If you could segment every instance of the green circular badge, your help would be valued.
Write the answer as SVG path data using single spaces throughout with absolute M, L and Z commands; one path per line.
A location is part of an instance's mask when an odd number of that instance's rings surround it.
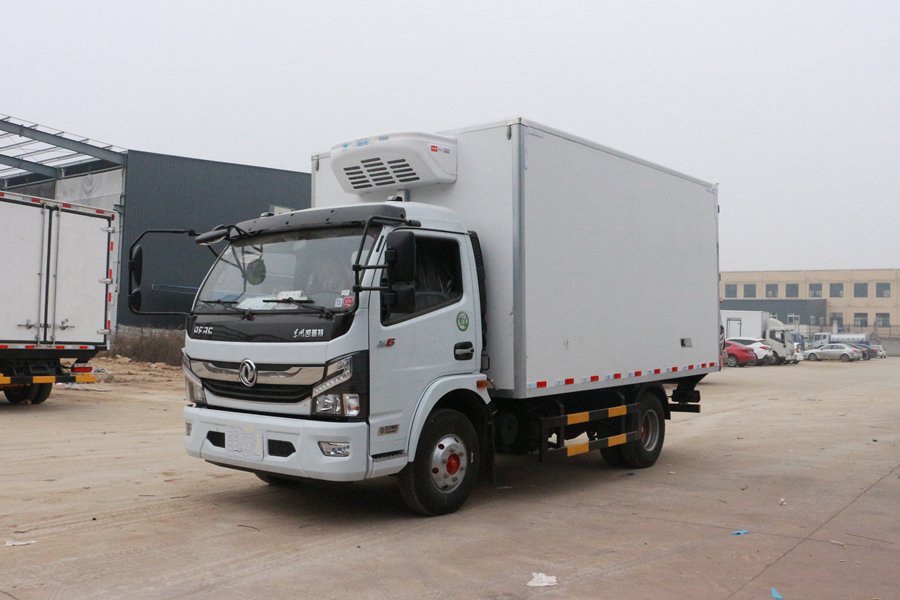
M 466 312 L 459 312 L 456 319 L 456 324 L 460 331 L 466 331 L 469 326 L 469 318 Z

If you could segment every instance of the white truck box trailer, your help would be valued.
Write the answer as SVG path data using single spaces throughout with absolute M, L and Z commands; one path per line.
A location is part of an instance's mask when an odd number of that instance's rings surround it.
M 93 381 L 87 361 L 106 346 L 109 327 L 108 306 L 112 281 L 110 262 L 114 212 L 8 192 L 0 192 L 0 255 L 7 257 L 0 268 L 3 284 L 0 290 L 0 354 L 0 386 L 10 402 L 39 404 L 48 397 L 54 383 Z M 62 364 L 62 359 L 72 359 L 71 364 Z
M 697 382 L 719 368 L 717 186 L 532 122 L 516 119 L 441 134 L 398 133 L 351 140 L 313 157 L 313 208 L 282 215 L 266 215 L 197 236 L 197 243 L 229 242 L 201 286 L 187 322 L 184 366 L 190 405 L 185 409 L 187 453 L 223 466 L 250 471 L 269 483 L 301 477 L 345 481 L 397 474 L 406 504 L 425 515 L 452 512 L 464 502 L 479 472 L 492 472 L 496 452 L 534 452 L 544 460 L 598 450 L 614 466 L 651 467 L 662 449 L 666 420 L 676 411 L 699 412 Z M 140 311 L 140 276 L 131 278 L 131 309 Z M 133 247 L 131 266 L 138 273 L 142 249 Z
M 479 233 L 487 275 L 487 344 L 490 356 L 489 375 L 499 396 L 532 397 L 553 394 L 557 386 L 598 387 L 617 385 L 624 379 L 663 379 L 680 370 L 717 370 L 718 356 L 717 296 L 709 291 L 718 284 L 717 191 L 715 186 L 533 122 L 515 121 L 450 132 L 457 163 L 456 183 L 411 188 L 409 196 L 415 202 L 452 209 L 467 228 Z M 335 156 L 358 150 L 362 159 L 380 155 L 378 144 L 388 145 L 394 136 L 378 136 L 341 144 L 334 151 L 314 157 L 312 207 L 323 208 L 382 199 L 375 190 L 361 196 L 347 193 L 331 165 Z
M 792 339 L 791 332 L 784 323 L 774 317 L 766 311 L 728 310 L 721 310 L 720 315 L 725 331 L 726 339 L 761 339 L 772 349 L 771 364 L 795 364 L 800 360 L 800 356 Z

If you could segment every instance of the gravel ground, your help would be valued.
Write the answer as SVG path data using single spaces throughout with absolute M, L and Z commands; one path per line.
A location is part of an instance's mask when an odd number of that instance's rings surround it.
M 286 488 L 269 487 L 249 474 L 223 469 L 186 456 L 183 449 L 182 382 L 177 368 L 97 360 L 108 373 L 103 383 L 58 389 L 41 406 L 0 405 L 0 453 L 6 459 L 0 474 L 0 598 L 472 598 L 567 598 L 766 599 L 774 586 L 785 599 L 900 599 L 900 358 L 848 364 L 833 362 L 726 370 L 701 384 L 703 414 L 676 414 L 668 424 L 665 450 L 655 468 L 638 471 L 611 470 L 593 452 L 558 464 L 540 464 L 530 457 L 500 457 L 497 487 L 482 484 L 459 514 L 430 519 L 412 516 L 403 508 L 392 478 L 348 485 L 312 483 Z M 535 571 L 558 577 L 557 586 L 540 588 L 525 586 Z

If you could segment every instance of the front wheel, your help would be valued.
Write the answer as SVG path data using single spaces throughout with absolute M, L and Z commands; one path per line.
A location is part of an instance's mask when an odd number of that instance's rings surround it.
M 400 472 L 398 478 L 400 491 L 404 501 L 410 509 L 423 515 L 432 516 L 455 512 L 463 505 L 478 477 L 480 454 L 478 437 L 472 424 L 463 414 L 455 410 L 439 409 L 428 417 L 418 441 L 415 459 Z
M 730 367 L 736 367 L 738 364 L 737 358 L 733 355 L 728 355 L 726 358 L 726 365 Z
M 268 472 L 254 471 L 254 474 L 262 481 L 270 485 L 279 487 L 295 485 L 298 481 L 297 479 L 279 476 Z
M 639 399 L 640 406 L 638 415 L 639 423 L 638 431 L 639 439 L 622 447 L 622 455 L 626 465 L 635 468 L 646 468 L 652 466 L 658 458 L 663 446 L 665 434 L 665 415 L 659 398 L 651 392 L 644 392 Z
M 811 361 L 818 361 L 818 358 L 816 354 L 814 353 L 810 353 L 812 354 L 809 354 L 807 359 Z

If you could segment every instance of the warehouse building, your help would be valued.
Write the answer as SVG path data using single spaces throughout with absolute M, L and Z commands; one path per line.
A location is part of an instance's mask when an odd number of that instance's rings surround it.
M 796 325 L 803 331 L 844 331 L 890 337 L 900 336 L 900 269 L 847 269 L 840 270 L 778 271 L 734 271 L 721 273 L 720 294 L 722 308 L 753 310 L 763 310 L 778 314 L 778 318 L 787 323 Z
M 310 207 L 310 177 L 307 173 L 189 158 L 125 149 L 11 117 L 0 116 L 0 190 L 117 211 L 119 217 L 113 233 L 114 255 L 113 265 L 112 326 L 183 326 L 183 318 L 135 316 L 127 309 L 127 250 L 140 233 L 147 229 L 191 229 L 202 232 L 224 223 L 232 223 L 255 217 L 264 212 L 282 212 Z M 188 310 L 198 285 L 212 262 L 213 256 L 206 247 L 198 247 L 185 236 L 169 236 L 144 238 L 144 310 Z

